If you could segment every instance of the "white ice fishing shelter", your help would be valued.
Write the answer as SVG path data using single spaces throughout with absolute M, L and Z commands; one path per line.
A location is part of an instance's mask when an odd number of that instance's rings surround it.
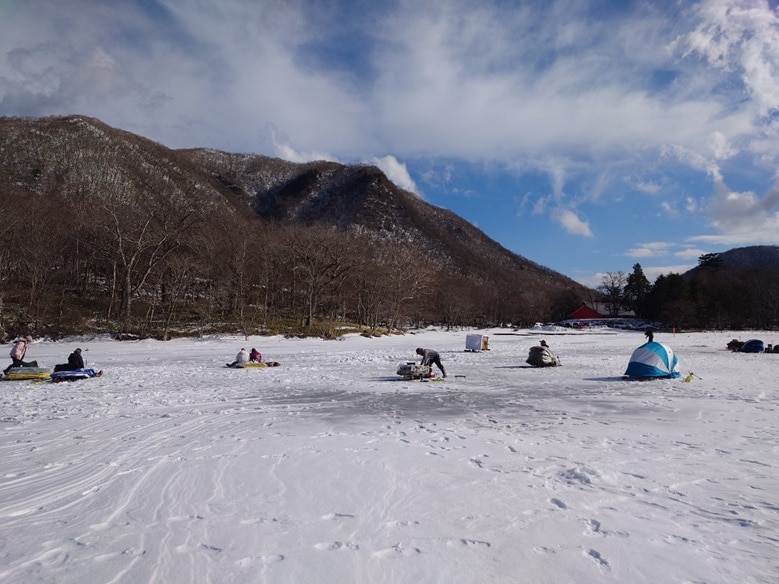
M 468 334 L 466 337 L 466 351 L 482 351 L 489 350 L 488 343 L 488 336 L 483 335 L 479 334 Z

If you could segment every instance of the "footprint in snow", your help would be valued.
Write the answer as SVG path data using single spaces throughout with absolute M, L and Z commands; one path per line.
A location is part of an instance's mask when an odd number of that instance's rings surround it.
M 559 551 L 556 549 L 544 546 L 536 546 L 533 548 L 533 552 L 539 554 L 555 554 Z
M 601 527 L 601 523 L 594 519 L 589 519 L 585 521 L 587 527 L 590 532 L 598 534 L 603 534 Z
M 451 547 L 457 547 L 461 546 L 464 547 L 483 547 L 487 548 L 492 547 L 490 543 L 486 541 L 461 538 L 462 539 L 451 540 L 447 542 L 447 545 Z
M 359 550 L 359 545 L 355 543 L 351 542 L 344 542 L 337 541 L 333 542 L 325 542 L 314 545 L 315 549 L 322 551 L 355 551 Z
M 598 551 L 593 549 L 586 550 L 587 555 L 597 562 L 600 567 L 607 570 L 610 569 L 609 563 L 606 561 Z
M 373 555 L 380 558 L 398 558 L 406 556 L 415 555 L 421 553 L 421 549 L 413 547 L 408 548 L 399 543 L 391 547 L 383 549 L 376 552 Z
M 335 513 L 330 513 L 322 516 L 321 519 L 326 520 L 334 520 L 351 519 L 355 517 L 355 515 L 349 514 L 343 514 L 333 512 Z
M 587 485 L 592 484 L 593 479 L 599 477 L 597 472 L 585 466 L 568 469 L 560 472 L 559 475 L 566 483 L 571 484 L 577 483 Z
M 392 527 L 409 527 L 413 526 L 415 527 L 419 525 L 419 521 L 390 520 L 392 521 L 386 521 L 386 525 Z
M 258 564 L 269 565 L 286 559 L 283 555 L 277 554 L 278 555 L 251 556 L 242 558 L 236 561 L 236 563 L 239 567 L 248 568 L 252 567 Z

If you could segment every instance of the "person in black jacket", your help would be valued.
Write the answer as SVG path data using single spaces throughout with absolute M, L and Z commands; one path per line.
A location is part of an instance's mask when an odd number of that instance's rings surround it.
M 54 369 L 55 372 L 64 371 L 71 371 L 85 368 L 84 362 L 81 353 L 82 352 L 80 348 L 77 348 L 69 355 L 67 364 L 57 364 Z
M 84 362 L 81 353 L 82 352 L 80 348 L 76 348 L 74 352 L 69 355 L 68 360 L 68 366 L 71 370 L 80 369 L 84 369 Z
M 417 348 L 416 350 L 416 354 L 422 356 L 421 365 L 426 366 L 430 366 L 434 364 L 439 368 L 441 372 L 443 377 L 446 378 L 446 373 L 444 368 L 441 362 L 439 353 L 431 349 Z

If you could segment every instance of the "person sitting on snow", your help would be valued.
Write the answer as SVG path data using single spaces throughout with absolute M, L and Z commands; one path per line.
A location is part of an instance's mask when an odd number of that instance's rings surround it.
M 67 364 L 57 364 L 54 369 L 55 372 L 64 371 L 73 371 L 79 369 L 84 369 L 85 365 L 81 353 L 82 352 L 80 348 L 77 348 L 69 355 Z
M 441 362 L 439 353 L 431 349 L 417 348 L 416 350 L 416 354 L 422 356 L 421 366 L 432 366 L 433 363 L 439 368 L 441 372 L 443 377 L 446 378 L 445 370 Z
M 653 342 L 653 331 L 651 327 L 648 327 L 645 332 L 645 336 L 647 340 L 647 344 Z
M 538 346 L 531 347 L 526 362 L 527 363 L 534 367 L 540 367 L 557 366 L 561 365 L 561 361 L 551 350 L 545 340 L 541 340 Z
M 37 362 L 32 362 L 28 363 L 23 361 L 28 345 L 32 343 L 32 337 L 28 335 L 26 337 L 17 339 L 11 349 L 10 356 L 12 360 L 12 364 L 4 370 L 4 374 L 8 374 L 11 368 L 18 367 L 33 367 L 37 366 Z
M 85 367 L 83 358 L 82 357 L 82 351 L 80 348 L 76 348 L 74 352 L 69 355 L 68 360 L 68 367 L 72 370 L 78 369 L 82 369 Z
M 259 363 L 262 361 L 262 357 L 260 352 L 255 349 L 257 348 L 252 348 L 249 357 L 250 361 L 253 362 Z
M 241 348 L 236 357 L 235 361 L 227 365 L 230 367 L 235 367 L 244 365 L 249 363 L 250 360 L 249 355 L 245 348 Z

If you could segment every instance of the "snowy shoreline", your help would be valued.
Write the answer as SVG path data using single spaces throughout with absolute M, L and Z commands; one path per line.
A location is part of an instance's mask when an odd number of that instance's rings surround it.
M 53 366 L 79 345 L 89 365 L 105 370 L 102 378 L 66 383 L 2 382 L 0 493 L 1 582 L 496 582 L 767 583 L 779 580 L 779 486 L 778 354 L 730 354 L 725 344 L 733 338 L 779 341 L 779 333 L 722 332 L 656 335 L 679 355 L 682 374 L 696 373 L 695 380 L 626 381 L 622 377 L 632 350 L 644 341 L 641 332 L 569 333 L 529 329 L 510 336 L 491 328 L 489 352 L 464 352 L 465 332 L 424 331 L 411 335 L 371 338 L 349 335 L 340 340 L 229 337 L 123 342 L 100 339 L 32 344 L 28 357 Z M 450 377 L 442 383 L 407 382 L 394 374 L 399 363 L 414 360 L 418 345 L 439 350 Z M 255 347 L 282 366 L 253 371 L 224 368 L 240 347 Z M 535 370 L 524 365 L 528 348 L 544 336 L 562 360 L 562 367 Z

